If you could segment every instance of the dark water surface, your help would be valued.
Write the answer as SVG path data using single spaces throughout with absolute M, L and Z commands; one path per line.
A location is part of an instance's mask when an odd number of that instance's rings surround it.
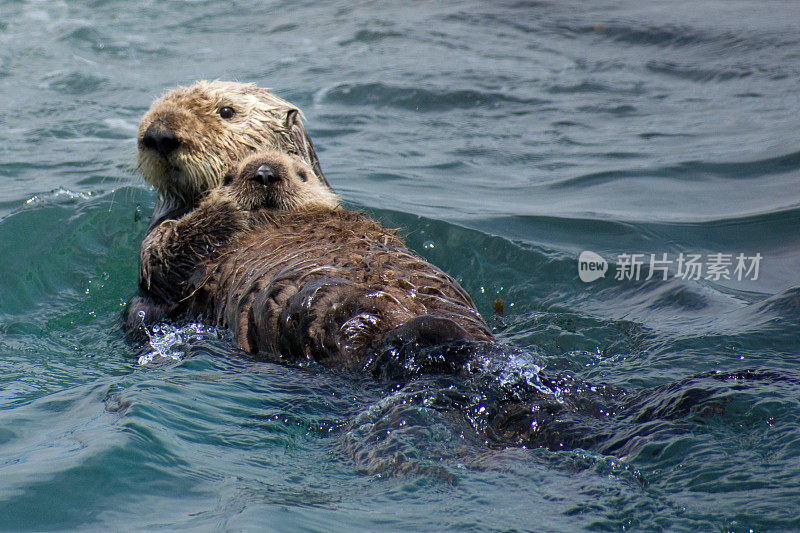
M 7 530 L 541 530 L 800 530 L 800 186 L 800 5 L 794 2 L 701 2 L 328 2 L 36 2 L 0 1 L 0 126 L 0 529 Z M 163 329 L 156 337 L 161 355 L 145 365 L 123 340 L 116 318 L 136 289 L 137 250 L 156 197 L 136 176 L 134 139 L 139 117 L 163 90 L 203 77 L 254 81 L 302 107 L 327 176 L 351 207 L 368 210 L 388 226 L 401 227 L 413 248 L 461 280 L 487 318 L 497 297 L 505 302 L 505 317 L 490 319 L 516 373 L 570 371 L 576 378 L 627 389 L 636 408 L 612 421 L 618 445 L 594 450 L 496 449 L 470 438 L 470 424 L 430 405 L 428 392 L 442 385 L 422 381 L 405 388 L 320 368 L 289 368 L 251 361 L 233 351 L 230 339 L 206 328 Z M 707 269 L 713 254 L 761 256 L 758 275 L 724 278 L 676 278 L 680 254 L 699 254 Z M 674 260 L 667 278 L 614 280 L 628 253 Z M 590 249 L 611 263 L 605 277 L 587 284 L 578 278 L 578 254 Z

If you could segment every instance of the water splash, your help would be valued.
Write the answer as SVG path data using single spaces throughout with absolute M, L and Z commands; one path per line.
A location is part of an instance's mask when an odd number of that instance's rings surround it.
M 186 353 L 187 346 L 196 342 L 208 339 L 209 334 L 219 336 L 215 328 L 199 323 L 192 323 L 181 326 L 176 326 L 168 324 L 158 324 L 146 329 L 152 351 L 142 355 L 138 359 L 138 364 L 143 366 L 161 362 L 181 361 Z
M 26 205 L 47 205 L 60 202 L 64 200 L 90 200 L 93 196 L 93 192 L 77 192 L 60 187 L 49 192 L 35 195 L 29 198 L 25 202 Z
M 470 362 L 471 371 L 472 370 L 495 376 L 497 386 L 510 391 L 521 388 L 528 389 L 535 389 L 546 395 L 552 395 L 557 402 L 562 402 L 560 389 L 544 383 L 541 378 L 541 372 L 545 365 L 541 357 L 533 352 L 500 345 L 486 345 L 486 353 Z

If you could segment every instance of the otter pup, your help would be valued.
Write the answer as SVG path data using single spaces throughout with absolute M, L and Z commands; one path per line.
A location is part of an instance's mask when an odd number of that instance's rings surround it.
M 451 277 L 407 249 L 400 236 L 363 215 L 339 207 L 339 199 L 308 165 L 296 158 L 276 151 L 246 157 L 226 179 L 229 184 L 211 194 L 194 210 L 177 221 L 168 221 L 168 228 L 143 247 L 142 263 L 143 275 L 168 303 L 167 315 L 183 314 L 231 329 L 241 349 L 278 362 L 316 361 L 325 365 L 351 369 L 368 368 L 377 376 L 392 375 L 408 363 L 408 351 L 443 344 L 464 345 L 458 341 L 494 341 L 493 336 L 464 289 Z M 469 355 L 456 349 L 437 361 L 428 361 L 434 370 L 457 370 Z
M 188 283 L 199 262 L 228 243 L 261 217 L 246 210 L 259 209 L 263 214 L 273 210 L 293 211 L 322 206 L 333 209 L 339 206 L 339 197 L 306 165 L 297 159 L 276 151 L 256 153 L 227 173 L 223 181 L 230 185 L 238 175 L 249 175 L 250 180 L 237 180 L 236 187 L 223 187 L 212 190 L 196 209 L 176 220 L 167 219 L 152 228 L 143 241 L 140 253 L 140 293 L 151 300 L 160 310 L 156 317 L 148 316 L 147 323 L 181 315 L 186 310 L 182 303 L 188 295 Z M 296 180 L 282 180 L 277 176 L 297 176 Z
M 308 164 L 319 179 L 327 185 L 311 140 L 303 127 L 300 110 L 292 104 L 253 84 L 219 81 L 199 81 L 193 85 L 172 90 L 154 102 L 142 119 L 138 135 L 138 166 L 146 182 L 159 190 L 159 200 L 153 215 L 152 227 L 168 216 L 175 218 L 191 209 L 213 188 L 219 186 L 231 162 L 240 160 L 248 153 L 259 150 L 274 149 L 296 155 Z

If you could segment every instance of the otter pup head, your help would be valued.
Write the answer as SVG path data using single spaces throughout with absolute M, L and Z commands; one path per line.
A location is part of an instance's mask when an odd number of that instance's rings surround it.
M 157 212 L 195 204 L 212 189 L 221 184 L 231 162 L 240 160 L 251 151 L 274 149 L 296 155 L 310 165 L 318 181 L 327 186 L 311 141 L 303 127 L 299 109 L 264 89 L 251 84 L 217 81 L 200 81 L 193 85 L 172 90 L 156 101 L 142 119 L 138 135 L 138 164 L 145 181 L 157 188 L 161 197 Z
M 225 194 L 249 211 L 266 210 L 294 211 L 312 208 L 325 208 L 334 209 L 340 206 L 340 199 L 323 180 L 319 178 L 307 164 L 297 158 L 278 151 L 266 151 L 253 154 L 243 160 L 225 176 Z

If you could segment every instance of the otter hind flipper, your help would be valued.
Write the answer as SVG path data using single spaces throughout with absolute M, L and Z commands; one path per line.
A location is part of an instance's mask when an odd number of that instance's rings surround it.
M 469 339 L 469 335 L 467 331 L 451 319 L 430 315 L 422 315 L 409 319 L 397 328 L 388 333 L 384 338 L 384 343 L 394 344 L 398 342 L 405 344 L 413 342 L 423 346 L 427 346 Z
M 378 351 L 379 355 L 373 359 L 369 369 L 375 378 L 397 380 L 424 373 L 458 374 L 472 357 L 474 350 L 471 336 L 465 329 L 451 319 L 432 315 L 421 315 L 408 320 L 400 326 L 386 333 L 381 340 Z

